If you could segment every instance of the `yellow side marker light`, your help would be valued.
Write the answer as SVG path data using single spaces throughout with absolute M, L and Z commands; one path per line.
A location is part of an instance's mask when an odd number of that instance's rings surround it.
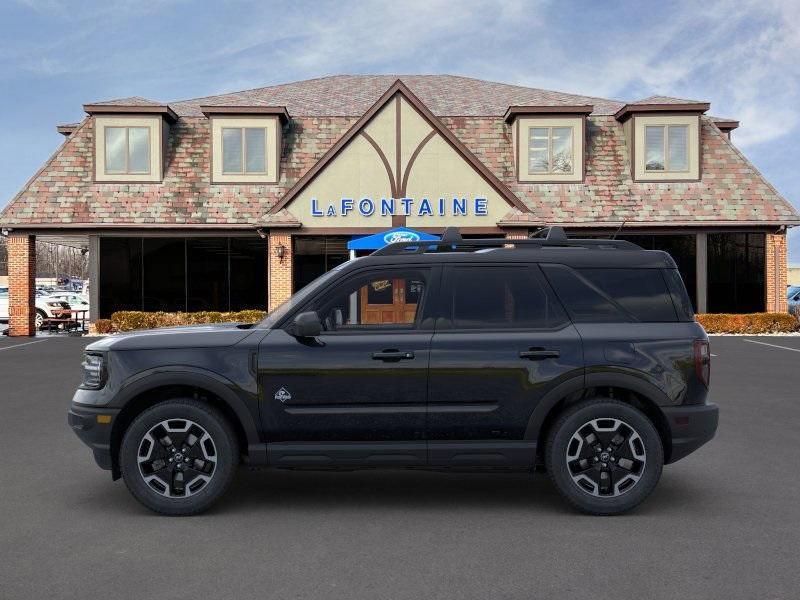
M 111 423 L 112 419 L 112 415 L 103 415 L 99 414 L 96 416 L 96 420 L 98 424 L 107 424 Z

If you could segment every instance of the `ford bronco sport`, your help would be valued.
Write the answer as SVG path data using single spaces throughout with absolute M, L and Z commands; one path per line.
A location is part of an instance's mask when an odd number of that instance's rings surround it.
M 124 481 L 137 500 L 158 513 L 182 515 L 203 511 L 224 493 L 240 463 L 287 469 L 407 468 L 497 472 L 545 470 L 567 502 L 590 514 L 615 514 L 634 508 L 652 492 L 666 463 L 676 462 L 714 437 L 719 409 L 707 401 L 710 366 L 708 338 L 696 319 L 672 257 L 662 251 L 646 251 L 627 241 L 568 239 L 560 228 L 548 228 L 529 240 L 462 239 L 457 230 L 447 230 L 439 242 L 400 242 L 344 264 L 314 280 L 256 325 L 223 324 L 145 331 L 105 338 L 86 347 L 83 382 L 72 400 L 68 422 L 93 453 L 98 465 Z

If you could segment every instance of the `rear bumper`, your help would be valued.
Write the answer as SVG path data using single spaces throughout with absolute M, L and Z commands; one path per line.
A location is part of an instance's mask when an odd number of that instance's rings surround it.
M 660 407 L 666 417 L 670 431 L 671 441 L 671 451 L 666 463 L 673 463 L 688 455 L 713 438 L 717 430 L 719 410 L 716 404 L 710 404 L 668 407 Z
M 111 443 L 111 433 L 114 421 L 119 413 L 118 409 L 99 408 L 89 407 L 73 403 L 68 412 L 68 424 L 80 439 L 92 450 L 96 463 L 103 469 L 112 470 Z

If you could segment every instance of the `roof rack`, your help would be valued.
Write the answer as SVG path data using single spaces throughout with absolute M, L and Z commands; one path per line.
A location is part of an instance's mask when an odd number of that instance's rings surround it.
M 372 256 L 383 256 L 405 254 L 420 254 L 440 252 L 472 252 L 487 248 L 498 248 L 512 246 L 516 248 L 540 248 L 549 247 L 582 248 L 604 250 L 612 249 L 619 250 L 642 250 L 640 246 L 626 240 L 596 239 L 568 239 L 562 227 L 548 227 L 538 230 L 531 238 L 515 239 L 497 238 L 463 239 L 458 229 L 454 227 L 445 228 L 441 240 L 435 241 L 407 241 L 390 244 L 373 252 Z

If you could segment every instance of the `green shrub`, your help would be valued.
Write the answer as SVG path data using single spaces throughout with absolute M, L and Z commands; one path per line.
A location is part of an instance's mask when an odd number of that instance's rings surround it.
M 696 314 L 697 321 L 703 326 L 707 333 L 765 334 L 770 333 L 784 333 L 800 331 L 800 322 L 796 316 L 786 313 L 752 313 L 748 314 Z
M 253 323 L 261 320 L 266 316 L 266 312 L 259 310 L 243 310 L 234 312 L 205 311 L 184 313 L 131 311 L 120 311 L 113 313 L 110 320 L 113 327 L 119 331 L 126 331 L 185 325 L 232 322 Z

